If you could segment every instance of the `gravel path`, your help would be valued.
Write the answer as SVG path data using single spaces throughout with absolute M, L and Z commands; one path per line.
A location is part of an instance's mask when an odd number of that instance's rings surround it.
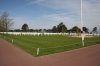
M 57 53 L 49 55 L 37 57 L 34 57 L 20 49 L 21 48 L 16 47 L 4 40 L 0 39 L 0 66 L 100 66 L 100 44 L 93 46 L 91 46 L 83 48 L 78 49 L 65 52 Z

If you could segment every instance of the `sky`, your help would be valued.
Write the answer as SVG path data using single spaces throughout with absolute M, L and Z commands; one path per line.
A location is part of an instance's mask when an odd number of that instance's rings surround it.
M 0 0 L 0 15 L 4 12 L 8 12 L 11 19 L 12 17 L 14 24 L 13 29 L 20 29 L 23 24 L 26 23 L 29 25 L 29 28 L 36 29 L 43 29 L 45 28 L 50 29 L 54 26 L 58 25 L 61 22 L 63 22 L 68 28 L 69 29 L 73 27 L 73 26 L 77 26 L 80 27 L 81 25 L 80 18 L 81 14 L 80 16 L 81 8 L 80 10 L 81 6 L 81 0 Z M 83 20 L 84 26 L 89 27 L 87 28 L 92 29 L 94 27 L 98 27 L 100 30 L 100 0 L 83 0 Z

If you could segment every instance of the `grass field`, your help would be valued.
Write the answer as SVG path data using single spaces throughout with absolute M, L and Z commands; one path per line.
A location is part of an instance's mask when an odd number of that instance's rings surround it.
M 16 35 L 18 36 L 14 35 L 4 35 L 3 38 L 15 45 L 15 46 L 20 47 L 20 48 L 34 56 L 37 56 L 37 48 L 39 48 L 39 55 L 38 56 L 50 54 L 61 52 L 70 50 L 79 48 L 83 47 L 81 42 L 81 38 L 71 37 L 70 37 L 63 35 L 39 35 L 41 36 L 35 35 L 36 36 L 32 35 Z M 85 38 L 85 48 L 87 46 L 94 45 L 98 43 L 100 43 L 100 37 L 93 37 L 89 38 Z

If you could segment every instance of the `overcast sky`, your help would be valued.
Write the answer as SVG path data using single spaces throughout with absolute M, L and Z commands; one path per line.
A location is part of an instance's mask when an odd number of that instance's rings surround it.
M 4 11 L 5 13 L 5 11 L 9 13 L 10 17 L 14 19 L 13 22 L 14 20 L 14 27 L 12 28 L 21 28 L 22 24 L 26 23 L 28 24 L 30 28 L 52 28 L 52 26 L 57 25 L 61 22 L 65 22 L 64 23 L 68 28 L 69 29 L 74 26 L 79 26 L 79 28 L 81 24 L 80 21 L 80 7 L 81 3 L 80 1 L 82 0 L 0 0 L 0 16 Z M 100 0 L 83 0 L 83 16 L 84 26 L 89 27 L 87 28 L 92 28 L 96 26 L 97 27 L 100 29 L 100 4 Z

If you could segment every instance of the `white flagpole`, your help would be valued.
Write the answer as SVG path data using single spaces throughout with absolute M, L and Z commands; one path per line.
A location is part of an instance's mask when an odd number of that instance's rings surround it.
M 84 37 L 83 26 L 83 5 L 82 0 L 81 1 L 81 27 L 82 35 L 81 33 L 82 40 L 82 44 L 84 47 Z

